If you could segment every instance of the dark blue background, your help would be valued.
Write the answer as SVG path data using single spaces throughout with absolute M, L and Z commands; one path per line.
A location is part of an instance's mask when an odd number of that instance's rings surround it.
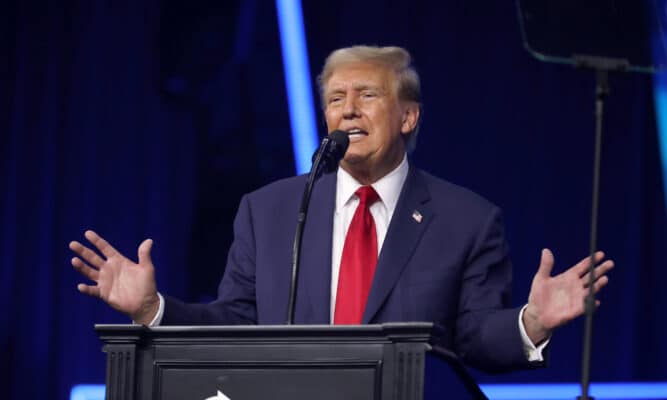
M 242 193 L 294 172 L 278 27 L 273 1 L 233 1 L 44 1 L 26 0 L 6 3 L 0 16 L 0 268 L 0 385 L 7 398 L 66 398 L 73 383 L 103 382 L 105 362 L 92 324 L 129 322 L 99 302 L 81 295 L 74 288 L 80 280 L 70 266 L 69 240 L 81 240 L 84 229 L 94 228 L 132 258 L 141 239 L 152 237 L 159 290 L 194 302 L 212 298 L 223 271 L 234 213 Z M 343 1 L 331 2 L 305 1 L 303 7 L 313 81 L 329 51 L 351 44 L 397 44 L 410 49 L 423 81 L 424 121 L 414 163 L 435 174 L 475 190 L 504 208 L 515 268 L 515 304 L 524 304 L 543 246 L 555 251 L 558 272 L 584 257 L 588 251 L 594 80 L 592 73 L 536 62 L 522 48 L 513 2 L 429 1 Z M 593 379 L 597 381 L 667 380 L 665 257 L 666 230 L 665 203 L 658 153 L 651 76 L 613 75 L 604 132 L 599 243 L 618 263 L 604 292 L 594 331 Z M 490 377 L 480 375 L 480 380 L 509 382 L 574 381 L 579 377 L 582 323 L 577 321 L 555 333 L 549 369 Z

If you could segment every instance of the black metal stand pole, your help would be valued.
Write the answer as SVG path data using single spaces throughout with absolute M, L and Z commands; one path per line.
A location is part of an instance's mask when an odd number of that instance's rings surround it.
M 323 154 L 329 142 L 329 138 L 325 137 L 322 141 L 319 148 L 316 153 L 304 190 L 298 214 L 297 223 L 293 245 L 290 285 L 288 304 L 287 326 L 294 324 L 294 316 L 299 266 L 303 232 L 305 226 L 310 199 L 315 182 L 324 171 L 320 166 L 323 158 Z
M 597 236 L 599 193 L 600 166 L 604 102 L 609 93 L 608 74 L 609 71 L 605 69 L 596 69 L 596 76 L 595 122 L 595 143 L 593 167 L 592 201 L 590 235 L 589 260 L 589 292 L 584 301 L 585 313 L 585 325 L 582 360 L 581 384 L 582 394 L 576 399 L 583 400 L 590 400 L 594 398 L 589 395 L 591 361 L 593 317 L 596 306 L 594 289 L 595 277 L 594 273 L 595 269 L 595 262 L 594 255 L 597 249 Z

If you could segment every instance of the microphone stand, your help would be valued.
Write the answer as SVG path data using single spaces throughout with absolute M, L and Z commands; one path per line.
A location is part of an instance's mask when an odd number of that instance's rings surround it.
M 295 236 L 293 244 L 293 248 L 291 268 L 291 276 L 289 296 L 287 324 L 291 326 L 294 322 L 295 297 L 297 284 L 297 279 L 303 231 L 305 224 L 311 195 L 314 184 L 316 180 L 322 172 L 320 166 L 325 148 L 328 146 L 329 138 L 325 137 L 322 141 L 317 152 L 310 171 L 302 198 L 298 214 Z
M 294 325 L 294 315 L 300 254 L 301 250 L 303 231 L 305 225 L 311 196 L 315 181 L 325 172 L 333 172 L 346 151 L 349 144 L 349 140 L 346 133 L 342 131 L 334 131 L 328 136 L 324 137 L 318 149 L 314 155 L 311 170 L 308 176 L 298 213 L 296 230 L 293 245 L 291 268 L 291 276 L 288 305 L 287 325 Z
M 597 249 L 597 234 L 599 198 L 600 163 L 601 155 L 602 129 L 605 100 L 609 94 L 609 87 L 608 76 L 610 71 L 624 71 L 628 69 L 630 63 L 626 60 L 582 55 L 574 55 L 574 59 L 576 67 L 594 69 L 596 73 L 595 106 L 595 140 L 593 164 L 592 197 L 589 251 L 589 265 L 588 269 L 589 283 L 589 291 L 584 301 L 585 321 L 582 356 L 581 387 L 582 393 L 576 400 L 593 400 L 594 398 L 589 395 L 592 343 L 593 316 L 596 305 L 594 289 L 595 277 L 595 264 L 594 255 Z

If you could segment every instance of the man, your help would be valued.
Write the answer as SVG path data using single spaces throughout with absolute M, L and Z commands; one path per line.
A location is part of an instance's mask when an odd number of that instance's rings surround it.
M 358 46 L 337 50 L 328 57 L 319 81 L 328 132 L 340 129 L 349 133 L 350 145 L 336 174 L 325 175 L 316 185 L 311 200 L 311 211 L 305 227 L 295 313 L 295 323 L 378 323 L 392 321 L 432 321 L 442 329 L 442 343 L 456 351 L 467 363 L 487 371 L 502 371 L 542 364 L 542 351 L 554 329 L 582 314 L 587 285 L 587 258 L 560 275 L 549 276 L 554 262 L 552 253 L 545 248 L 525 307 L 508 309 L 511 272 L 499 209 L 475 194 L 409 166 L 406 153 L 413 146 L 420 118 L 420 83 L 407 52 L 401 48 Z M 79 256 L 72 259 L 72 266 L 97 285 L 78 284 L 80 292 L 98 297 L 141 324 L 278 324 L 286 322 L 292 242 L 300 197 L 305 183 L 305 176 L 282 179 L 243 197 L 234 225 L 235 235 L 217 300 L 209 304 L 188 304 L 157 293 L 150 253 L 152 242 L 149 238 L 138 247 L 138 265 L 127 259 L 91 230 L 84 234 L 103 256 L 75 241 L 69 247 Z M 596 266 L 596 293 L 608 282 L 607 273 L 614 263 L 608 260 Z M 605 257 L 600 251 L 595 256 L 597 264 Z

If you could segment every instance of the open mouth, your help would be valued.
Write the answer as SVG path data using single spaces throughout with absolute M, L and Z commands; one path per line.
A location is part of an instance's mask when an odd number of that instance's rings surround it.
M 359 128 L 352 128 L 347 130 L 348 136 L 350 140 L 351 141 L 358 140 L 365 136 L 369 136 L 367 132 Z

